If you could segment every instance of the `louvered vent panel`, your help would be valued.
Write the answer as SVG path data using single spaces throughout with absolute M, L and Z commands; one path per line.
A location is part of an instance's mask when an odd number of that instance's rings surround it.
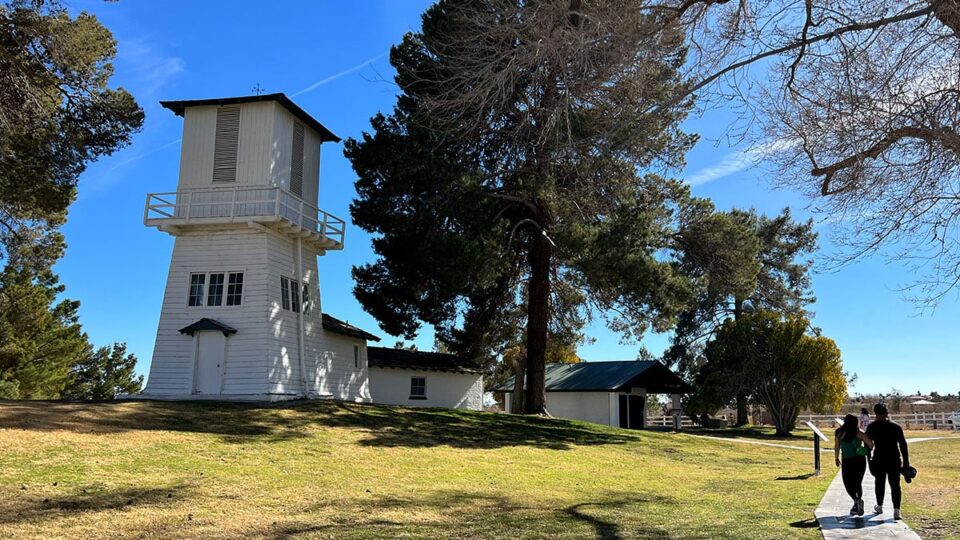
M 294 123 L 290 183 L 290 191 L 295 195 L 299 197 L 303 197 L 303 172 L 304 150 L 304 126 L 299 123 Z
M 229 106 L 218 109 L 217 114 L 214 159 L 213 182 L 236 182 L 237 173 L 237 163 L 239 140 L 240 106 Z

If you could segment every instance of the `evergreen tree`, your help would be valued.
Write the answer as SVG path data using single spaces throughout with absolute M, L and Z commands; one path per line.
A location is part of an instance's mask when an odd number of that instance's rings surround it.
M 93 15 L 82 13 L 73 18 L 57 0 L 18 0 L 0 5 L 0 235 L 25 234 L 29 231 L 52 232 L 65 220 L 67 208 L 74 198 L 79 177 L 88 163 L 129 143 L 131 135 L 142 127 L 143 113 L 128 92 L 107 86 L 113 71 L 112 62 L 116 52 L 116 43 L 111 34 Z
M 678 130 L 689 102 L 660 107 L 684 90 L 676 70 L 685 62 L 681 35 L 667 17 L 629 0 L 602 2 L 542 2 L 443 0 L 426 11 L 421 32 L 408 34 L 390 55 L 400 93 L 392 115 L 372 118 L 373 132 L 346 143 L 346 153 L 358 175 L 358 200 L 350 207 L 354 223 L 375 235 L 376 262 L 354 268 L 355 296 L 388 333 L 412 337 L 422 323 L 433 325 L 454 350 L 515 343 L 508 322 L 522 301 L 525 358 L 517 376 L 519 387 L 526 383 L 524 411 L 538 414 L 544 411 L 544 369 L 551 330 L 575 328 L 595 310 L 608 314 L 611 327 L 635 338 L 651 327 L 666 331 L 693 296 L 693 285 L 677 264 L 678 252 L 690 245 L 696 224 L 705 223 L 715 211 L 707 201 L 693 199 L 685 186 L 647 171 L 677 166 L 695 138 Z
M 665 359 L 669 365 L 677 365 L 682 373 L 691 379 L 695 378 L 700 365 L 704 343 L 713 337 L 727 318 L 737 319 L 745 313 L 764 309 L 786 314 L 806 315 L 806 306 L 813 302 L 809 272 L 812 261 L 806 258 L 815 250 L 817 237 L 811 221 L 800 223 L 794 221 L 788 208 L 779 215 L 772 218 L 751 211 L 733 210 L 722 217 L 729 222 L 726 228 L 717 227 L 713 230 L 739 229 L 741 233 L 753 236 L 749 243 L 739 243 L 739 255 L 727 259 L 734 260 L 739 271 L 731 277 L 729 272 L 704 258 L 687 255 L 684 260 L 686 271 L 702 280 L 694 303 L 681 314 Z M 737 411 L 737 425 L 746 424 L 748 395 L 745 387 L 736 391 Z M 711 245 L 723 247 L 737 244 L 730 242 L 713 241 Z
M 65 386 L 70 367 L 82 357 L 87 345 L 87 339 L 78 322 L 79 302 L 67 299 L 57 300 L 65 288 L 50 268 L 63 252 L 63 238 L 57 232 L 36 238 L 4 238 L 8 251 L 7 263 L 0 275 L 0 381 L 15 383 L 17 390 L 15 397 L 35 399 L 59 398 Z
M 79 400 L 110 400 L 122 393 L 132 394 L 140 391 L 143 383 L 143 375 L 135 375 L 136 358 L 134 354 L 127 354 L 126 343 L 114 343 L 111 347 L 103 346 L 94 351 L 89 347 L 81 360 L 72 367 L 68 384 L 63 394 L 64 398 Z

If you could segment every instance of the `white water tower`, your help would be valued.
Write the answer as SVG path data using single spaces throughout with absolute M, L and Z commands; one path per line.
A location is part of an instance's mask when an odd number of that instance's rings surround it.
M 149 377 L 144 395 L 169 398 L 282 399 L 303 396 L 369 401 L 364 341 L 324 331 L 316 256 L 343 248 L 345 221 L 318 209 L 320 146 L 326 142 L 336 142 L 340 139 L 281 93 L 245 97 L 161 102 L 162 106 L 184 118 L 179 180 L 176 192 L 148 194 L 143 223 L 173 235 L 175 239 Z

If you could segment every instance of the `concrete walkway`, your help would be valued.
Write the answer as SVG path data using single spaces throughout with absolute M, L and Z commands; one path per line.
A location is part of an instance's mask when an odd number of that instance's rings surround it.
M 819 523 L 825 540 L 843 539 L 884 540 L 920 540 L 919 536 L 903 521 L 893 521 L 892 504 L 888 485 L 886 492 L 883 514 L 878 515 L 873 513 L 873 508 L 876 503 L 874 484 L 875 480 L 868 469 L 863 479 L 865 515 L 861 517 L 852 516 L 848 513 L 852 505 L 852 500 L 845 491 L 840 473 L 838 472 L 814 513 Z
M 873 508 L 876 503 L 875 490 L 875 479 L 868 469 L 863 479 L 865 515 L 861 517 L 848 514 L 853 502 L 844 489 L 841 475 L 839 471 L 829 486 L 818 507 L 814 512 L 825 540 L 859 539 L 864 540 L 922 540 L 904 521 L 893 521 L 892 502 L 887 485 L 883 514 L 873 514 Z M 812 452 L 812 448 L 787 445 L 755 440 L 695 435 L 707 439 L 743 444 L 752 444 Z M 833 466 L 833 444 L 824 444 L 820 451 L 828 454 L 823 457 L 824 470 Z M 927 437 L 907 438 L 908 444 L 937 440 L 957 438 L 952 436 L 942 437 Z M 901 478 L 901 487 L 906 486 Z

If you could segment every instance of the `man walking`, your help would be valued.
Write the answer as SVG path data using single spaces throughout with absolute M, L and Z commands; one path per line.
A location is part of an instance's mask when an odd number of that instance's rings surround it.
M 909 466 L 908 447 L 901 427 L 890 421 L 887 408 L 884 404 L 879 403 L 874 406 L 875 419 L 867 428 L 866 434 L 874 444 L 873 456 L 870 462 L 870 469 L 875 478 L 875 490 L 877 503 L 874 508 L 875 514 L 881 514 L 885 493 L 885 485 L 889 480 L 891 496 L 894 508 L 894 519 L 899 521 L 902 496 L 901 492 L 900 477 L 902 468 Z

